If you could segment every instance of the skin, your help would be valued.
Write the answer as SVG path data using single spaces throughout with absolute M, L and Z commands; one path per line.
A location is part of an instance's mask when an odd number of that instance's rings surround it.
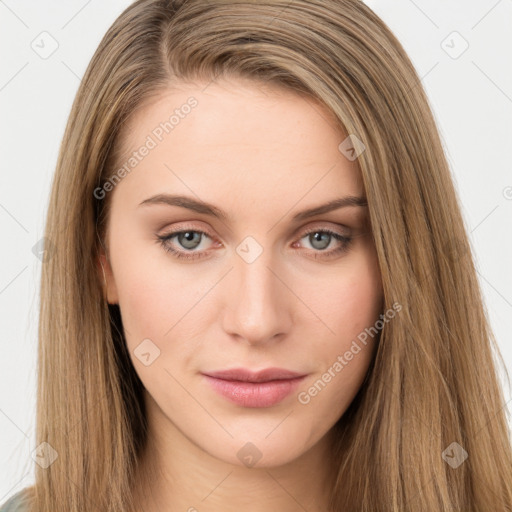
M 145 387 L 150 441 L 141 463 L 134 493 L 142 511 L 269 511 L 327 511 L 333 428 L 361 386 L 376 347 L 371 340 L 307 405 L 299 402 L 297 394 L 311 387 L 367 326 L 373 325 L 382 311 L 382 287 L 377 258 L 370 232 L 367 207 L 349 206 L 293 223 L 293 214 L 346 195 L 365 196 L 357 161 L 349 161 L 337 148 L 346 137 L 323 106 L 296 93 L 236 79 L 206 84 L 181 84 L 158 95 L 135 113 L 122 135 L 124 156 L 140 147 L 156 127 L 193 95 L 199 104 L 114 188 L 107 234 L 108 253 L 100 256 L 106 277 L 108 302 L 119 304 L 131 359 Z M 273 407 L 250 408 L 231 403 L 214 391 L 199 373 L 236 367 L 259 369 L 276 366 L 308 374 L 298 390 Z M 154 238 L 182 229 L 208 232 L 208 236 L 194 239 L 204 259 L 178 260 Z M 228 215 L 227 221 L 172 205 L 138 205 L 145 199 L 161 193 L 182 194 L 214 204 Z M 346 252 L 332 253 L 344 243 L 327 237 L 327 248 L 304 232 L 309 228 L 328 229 L 353 239 Z M 246 236 L 253 236 L 263 252 L 250 264 L 235 251 Z M 133 352 L 145 338 L 160 350 L 160 355 L 146 367 Z M 243 463 L 236 454 L 250 441 L 262 456 L 252 468 Z M 192 249 L 176 237 L 167 243 L 183 253 Z

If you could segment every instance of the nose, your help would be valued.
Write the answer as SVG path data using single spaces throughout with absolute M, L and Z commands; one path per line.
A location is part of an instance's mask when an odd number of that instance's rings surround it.
M 234 256 L 234 267 L 228 277 L 229 281 L 225 288 L 225 304 L 222 313 L 224 331 L 241 341 L 253 345 L 260 345 L 274 342 L 279 340 L 290 331 L 292 320 L 293 295 L 283 282 L 286 283 L 286 278 L 272 259 L 269 251 L 264 251 L 254 262 L 248 263 L 236 254 Z

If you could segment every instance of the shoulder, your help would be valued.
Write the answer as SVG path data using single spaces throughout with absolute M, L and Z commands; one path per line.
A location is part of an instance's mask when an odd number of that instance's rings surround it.
M 0 505 L 0 512 L 28 512 L 27 499 L 28 493 L 28 489 L 23 489 L 12 496 L 6 501 Z

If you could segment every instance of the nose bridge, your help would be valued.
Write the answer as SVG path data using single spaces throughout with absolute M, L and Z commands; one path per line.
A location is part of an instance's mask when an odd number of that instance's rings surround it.
M 232 285 L 228 291 L 227 305 L 224 318 L 226 332 L 235 334 L 251 343 L 259 343 L 267 341 L 288 329 L 290 313 L 287 309 L 288 303 L 285 287 L 274 274 L 276 272 L 271 250 L 265 250 L 260 246 L 255 244 L 253 240 L 249 240 L 237 246 L 237 253 L 234 257 L 234 270 L 231 274 Z

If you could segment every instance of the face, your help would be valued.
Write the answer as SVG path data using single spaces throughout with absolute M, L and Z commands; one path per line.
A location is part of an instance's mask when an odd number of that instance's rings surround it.
M 107 276 L 108 302 L 119 304 L 130 357 L 145 388 L 150 425 L 165 436 L 182 439 L 219 460 L 239 465 L 258 459 L 258 467 L 289 463 L 311 449 L 327 435 L 354 398 L 363 381 L 375 349 L 372 337 L 361 343 L 357 337 L 378 320 L 382 305 L 381 281 L 365 206 L 346 205 L 328 211 L 306 212 L 345 197 L 365 198 L 357 162 L 347 159 L 338 147 L 346 137 L 323 106 L 293 93 L 240 81 L 224 81 L 205 85 L 183 84 L 152 99 L 134 115 L 123 134 L 125 172 L 117 185 L 103 189 L 112 199 L 107 238 L 109 258 L 101 257 Z M 233 369 L 245 371 L 228 375 L 221 373 Z

